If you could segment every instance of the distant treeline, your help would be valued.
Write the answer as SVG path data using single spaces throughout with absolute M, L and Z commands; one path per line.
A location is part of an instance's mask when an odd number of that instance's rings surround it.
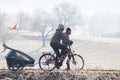
M 109 37 L 116 38 L 120 38 L 120 32 L 115 32 L 117 33 L 110 33 L 102 35 L 104 37 Z

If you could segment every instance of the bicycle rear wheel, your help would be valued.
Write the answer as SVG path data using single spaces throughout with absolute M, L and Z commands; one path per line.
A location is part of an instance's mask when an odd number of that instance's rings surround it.
M 83 69 L 84 65 L 84 61 L 83 57 L 77 54 L 73 54 L 73 56 L 71 56 L 70 65 L 71 69 L 77 71 L 75 70 L 79 70 Z
M 55 57 L 53 55 L 49 54 L 43 54 L 39 59 L 39 67 L 44 71 L 52 71 L 55 67 Z

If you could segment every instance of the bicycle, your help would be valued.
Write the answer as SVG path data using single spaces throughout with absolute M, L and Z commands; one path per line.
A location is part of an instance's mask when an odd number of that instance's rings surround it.
M 66 50 L 68 50 L 66 54 L 59 58 L 58 61 L 62 61 L 62 63 L 67 56 L 67 61 L 68 59 L 69 63 L 73 70 L 79 70 L 83 69 L 84 65 L 84 60 L 82 56 L 78 54 L 77 53 L 76 55 L 74 50 L 73 52 L 70 46 L 69 44 L 69 48 Z M 55 63 L 56 61 L 56 55 L 54 52 L 53 54 L 50 52 L 46 53 L 43 53 L 41 57 L 39 59 L 39 68 L 40 66 L 41 70 L 46 71 L 51 71 L 55 69 L 56 67 Z

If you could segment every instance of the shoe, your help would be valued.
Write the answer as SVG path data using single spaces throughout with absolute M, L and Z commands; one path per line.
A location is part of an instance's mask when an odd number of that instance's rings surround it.
M 56 68 L 59 69 L 60 69 L 60 66 L 62 66 L 62 62 L 57 62 L 55 65 Z
M 70 71 L 70 68 L 67 68 L 64 70 L 69 71 Z
M 57 66 L 56 68 L 59 69 L 61 68 Z
M 60 66 L 59 65 L 55 65 L 56 68 L 59 69 L 60 69 Z

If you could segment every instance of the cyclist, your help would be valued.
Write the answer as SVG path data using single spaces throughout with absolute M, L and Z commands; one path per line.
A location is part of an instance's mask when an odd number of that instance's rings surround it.
M 69 36 L 71 33 L 71 28 L 67 27 L 69 28 L 66 28 L 66 32 L 64 34 L 66 37 L 67 38 L 70 40 Z M 66 69 L 67 71 L 70 70 L 69 59 L 68 59 L 66 63 L 67 67 Z M 68 49 L 69 45 L 66 41 L 65 41 L 63 39 L 62 44 L 65 45 Z M 68 55 L 68 57 L 69 57 L 69 56 Z
M 50 45 L 52 47 L 56 54 L 56 60 L 55 64 L 56 68 L 60 69 L 59 68 L 61 65 L 62 67 L 62 62 L 59 62 L 57 61 L 59 57 L 61 57 L 65 52 L 66 54 L 66 52 L 68 48 L 64 45 L 60 43 L 61 41 L 62 40 L 72 44 L 72 40 L 71 42 L 68 38 L 67 39 L 63 33 L 64 27 L 64 25 L 60 24 L 59 23 L 58 29 L 57 27 L 56 31 L 51 40 Z M 60 55 L 59 49 L 61 49 L 61 53 Z

